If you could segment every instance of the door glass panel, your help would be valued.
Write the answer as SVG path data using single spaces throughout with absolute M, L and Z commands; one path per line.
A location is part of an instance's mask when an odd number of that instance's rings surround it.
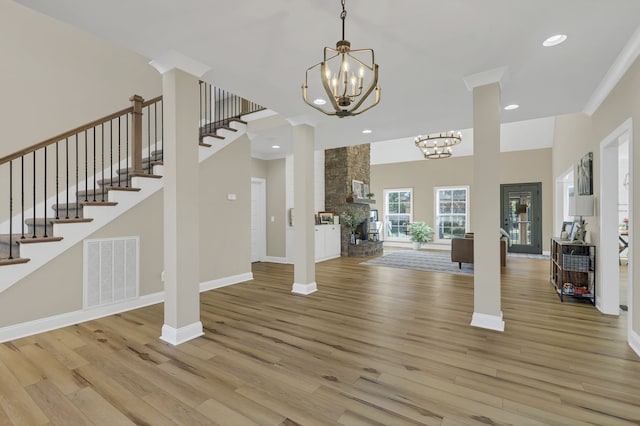
M 532 233 L 532 201 L 533 195 L 531 191 L 508 191 L 508 227 L 507 231 L 512 245 L 533 245 L 531 231 Z

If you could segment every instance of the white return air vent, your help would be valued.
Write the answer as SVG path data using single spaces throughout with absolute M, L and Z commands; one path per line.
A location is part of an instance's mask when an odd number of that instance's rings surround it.
M 139 291 L 139 237 L 123 237 L 119 238 L 84 240 L 84 308 L 88 308 L 120 302 L 138 297 Z

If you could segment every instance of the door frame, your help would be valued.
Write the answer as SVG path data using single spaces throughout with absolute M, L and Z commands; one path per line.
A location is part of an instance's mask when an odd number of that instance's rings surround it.
M 600 144 L 601 175 L 600 184 L 600 226 L 598 278 L 599 290 L 597 308 L 605 314 L 620 315 L 619 305 L 620 301 L 619 294 L 620 288 L 618 265 L 619 260 L 618 245 L 618 149 L 619 139 L 626 133 L 628 134 L 629 176 L 629 218 L 633 217 L 634 206 L 633 201 L 633 132 L 632 119 L 629 118 L 603 140 Z M 634 314 L 633 307 L 633 238 L 629 238 L 628 253 L 628 286 L 627 301 L 629 322 L 628 327 L 628 337 L 632 333 L 631 322 Z M 632 235 L 634 224 L 632 219 L 629 224 L 629 235 Z
M 519 253 L 542 254 L 542 182 L 530 182 L 524 183 L 500 184 L 501 203 L 500 212 L 500 226 L 503 227 L 507 218 L 505 214 L 508 208 L 508 198 L 505 197 L 509 191 L 532 191 L 532 202 L 533 210 L 531 213 L 531 245 L 520 245 L 508 244 L 508 252 Z

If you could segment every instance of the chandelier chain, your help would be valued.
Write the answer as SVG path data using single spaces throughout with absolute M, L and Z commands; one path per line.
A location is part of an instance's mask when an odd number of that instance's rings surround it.
M 342 7 L 342 11 L 340 17 L 342 21 L 342 39 L 345 40 L 345 21 L 347 14 L 345 7 L 345 0 L 341 0 Z

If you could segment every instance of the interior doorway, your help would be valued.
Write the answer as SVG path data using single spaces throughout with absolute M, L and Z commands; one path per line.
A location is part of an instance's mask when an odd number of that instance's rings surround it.
M 251 245 L 251 262 L 256 262 L 263 261 L 266 256 L 266 183 L 265 179 L 259 178 L 252 178 L 251 181 Z
M 633 170 L 630 164 L 633 148 L 630 142 L 632 128 L 631 119 L 629 119 L 600 143 L 601 170 L 600 207 L 601 211 L 600 218 L 599 276 L 600 290 L 598 307 L 604 314 L 619 315 L 621 311 L 628 310 L 631 319 L 633 292 L 631 279 L 633 265 L 631 261 L 631 253 L 633 249 L 633 242 L 630 238 L 632 225 L 632 205 Z
M 503 228 L 509 235 L 510 245 L 508 251 L 514 253 L 542 254 L 541 191 L 541 183 L 506 184 L 501 184 L 501 223 Z

